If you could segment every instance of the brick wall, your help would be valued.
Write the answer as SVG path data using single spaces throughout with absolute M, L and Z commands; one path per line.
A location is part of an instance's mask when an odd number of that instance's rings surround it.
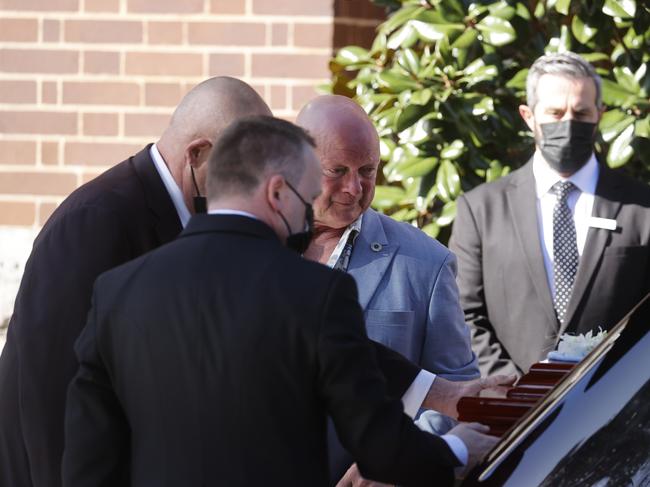
M 278 116 L 292 118 L 304 102 L 315 95 L 314 87 L 328 78 L 327 64 L 334 48 L 348 43 L 369 43 L 381 12 L 367 0 L 183 0 L 0 0 L 0 225 L 41 226 L 61 200 L 74 189 L 155 138 L 162 131 L 174 106 L 185 92 L 201 80 L 214 75 L 230 75 L 244 79 L 257 89 Z
M 302 105 L 316 94 L 314 87 L 328 79 L 327 63 L 335 48 L 351 43 L 369 45 L 382 11 L 366 0 L 0 0 L 0 239 L 17 238 L 13 228 L 39 228 L 68 193 L 160 135 L 174 107 L 185 92 L 201 80 L 214 75 L 232 75 L 248 82 L 262 95 L 277 116 L 292 119 Z M 30 231 L 23 241 L 13 247 L 30 247 Z M 0 285 L 4 278 L 2 265 L 7 257 L 0 254 Z

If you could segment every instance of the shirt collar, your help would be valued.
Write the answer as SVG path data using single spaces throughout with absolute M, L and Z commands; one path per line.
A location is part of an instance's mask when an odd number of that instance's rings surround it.
M 587 163 L 575 173 L 568 178 L 563 178 L 554 170 L 553 170 L 543 158 L 540 151 L 536 151 L 533 158 L 533 172 L 535 181 L 537 198 L 540 198 L 547 194 L 551 189 L 553 185 L 559 181 L 570 181 L 582 192 L 590 194 L 595 194 L 599 173 L 599 167 L 594 154 L 591 155 Z
M 363 217 L 363 212 L 355 221 L 348 226 L 340 238 L 338 243 L 328 260 L 327 265 L 328 267 L 333 268 L 338 260 L 346 243 L 351 232 L 355 230 L 360 233 Z
M 243 216 L 259 220 L 257 216 L 245 211 L 230 209 L 224 208 L 226 209 L 221 209 L 209 210 L 207 214 L 214 215 L 234 215 Z
M 177 212 L 183 228 L 185 228 L 191 216 L 190 212 L 185 203 L 182 192 L 173 178 L 162 156 L 158 150 L 155 143 L 150 147 L 150 155 L 166 189 L 170 197 Z

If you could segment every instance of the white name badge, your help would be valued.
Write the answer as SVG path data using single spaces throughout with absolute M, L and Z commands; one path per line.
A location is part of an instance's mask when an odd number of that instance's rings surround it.
M 588 223 L 590 227 L 603 229 L 615 231 L 617 227 L 617 223 L 615 219 L 602 218 L 598 217 L 593 217 L 593 216 L 589 218 Z

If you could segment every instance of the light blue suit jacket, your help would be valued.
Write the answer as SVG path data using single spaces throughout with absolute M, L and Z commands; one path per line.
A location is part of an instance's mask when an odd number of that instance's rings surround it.
M 364 310 L 369 337 L 397 351 L 422 368 L 450 380 L 468 380 L 479 376 L 477 360 L 471 348 L 470 331 L 464 320 L 464 315 L 459 303 L 459 296 L 456 281 L 456 258 L 446 247 L 409 224 L 398 222 L 369 208 L 364 214 L 361 231 L 355 243 L 348 269 L 358 285 L 360 303 Z

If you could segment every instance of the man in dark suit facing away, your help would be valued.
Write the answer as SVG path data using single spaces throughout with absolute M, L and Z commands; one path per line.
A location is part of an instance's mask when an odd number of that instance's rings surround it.
M 553 349 L 564 332 L 581 333 L 611 328 L 650 290 L 650 187 L 598 163 L 594 155 L 594 139 L 602 111 L 600 78 L 589 63 L 573 52 L 544 55 L 533 63 L 527 77 L 527 105 L 520 106 L 520 113 L 535 136 L 536 151 L 528 164 L 497 181 L 482 185 L 459 198 L 450 247 L 458 258 L 459 289 L 466 319 L 473 329 L 473 344 L 482 374 L 523 372 Z
M 66 389 L 77 368 L 72 346 L 87 319 L 93 282 L 100 273 L 134 258 L 175 238 L 195 210 L 193 197 L 203 190 L 206 159 L 214 141 L 225 126 L 238 117 L 271 113 L 265 103 L 250 86 L 234 78 L 218 77 L 204 81 L 189 92 L 176 109 L 167 128 L 158 141 L 76 190 L 57 208 L 36 239 L 21 282 L 8 332 L 8 339 L 0 358 L 0 487 L 55 487 L 61 484 L 61 460 L 63 449 L 63 425 Z
M 210 214 L 194 216 L 177 240 L 98 277 L 88 322 L 75 346 L 80 367 L 68 390 L 63 478 L 65 486 L 133 485 L 138 486 L 312 486 L 327 485 L 326 416 L 331 415 L 343 442 L 367 477 L 407 485 L 452 485 L 454 467 L 460 464 L 452 449 L 458 440 L 468 447 L 472 460 L 497 441 L 480 433 L 481 425 L 460 425 L 443 438 L 420 431 L 404 413 L 399 399 L 388 399 L 384 376 L 379 370 L 375 346 L 367 338 L 353 278 L 299 257 L 309 243 L 313 221 L 312 203 L 321 191 L 321 168 L 310 137 L 292 123 L 268 117 L 255 117 L 236 122 L 223 133 L 209 160 L 207 187 Z

